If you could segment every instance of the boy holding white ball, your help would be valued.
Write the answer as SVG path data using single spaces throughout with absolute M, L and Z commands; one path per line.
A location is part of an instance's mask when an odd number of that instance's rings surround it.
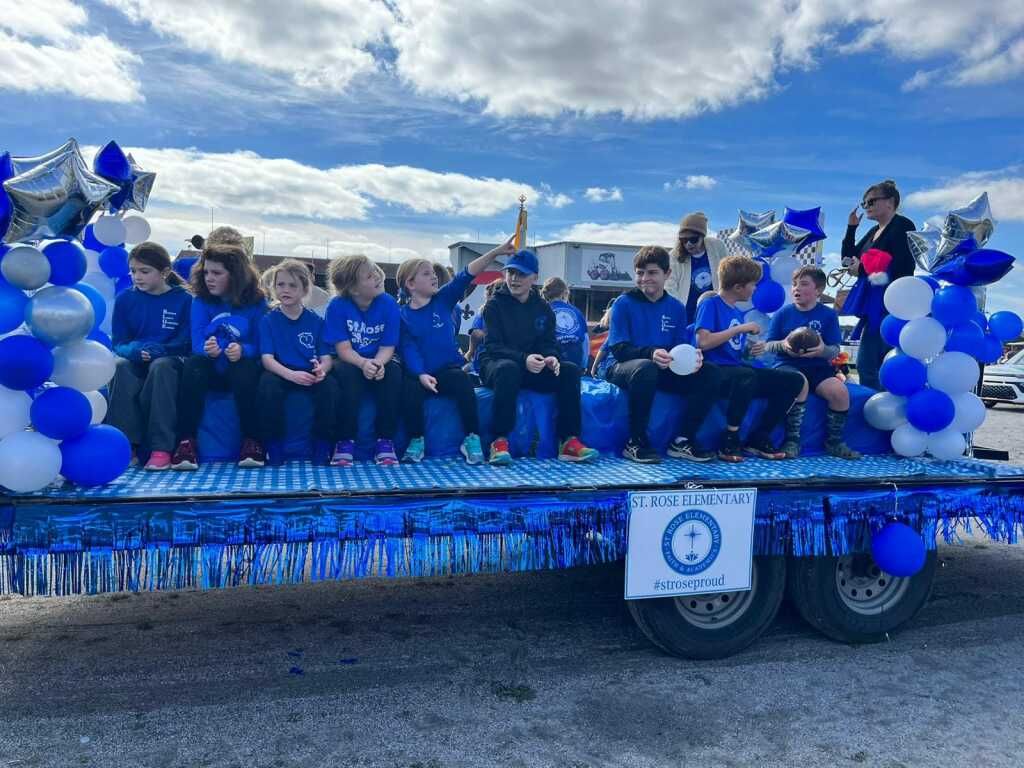
M 612 308 L 609 336 L 605 344 L 605 378 L 628 393 L 630 436 L 622 455 L 638 463 L 657 463 L 661 458 L 647 441 L 647 428 L 654 395 L 657 390 L 686 396 L 686 404 L 676 437 L 667 448 L 671 457 L 701 462 L 713 460 L 715 453 L 697 446 L 695 436 L 703 420 L 714 405 L 719 385 L 719 371 L 716 366 L 704 364 L 702 354 L 689 345 L 692 340 L 687 332 L 687 315 L 685 306 L 677 299 L 666 293 L 665 286 L 670 274 L 670 254 L 660 246 L 645 246 L 636 253 L 634 264 L 636 288 L 622 295 Z

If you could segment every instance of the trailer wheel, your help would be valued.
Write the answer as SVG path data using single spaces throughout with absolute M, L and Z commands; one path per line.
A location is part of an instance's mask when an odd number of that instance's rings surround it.
M 775 617 L 785 590 L 786 560 L 782 557 L 755 557 L 753 562 L 751 590 L 694 596 L 632 600 L 627 603 L 631 614 L 644 635 L 655 645 L 670 654 L 690 659 L 714 659 L 729 656 L 749 646 L 767 629 Z
M 930 594 L 937 562 L 937 552 L 928 551 L 923 570 L 908 578 L 894 577 L 880 570 L 868 553 L 836 557 L 813 557 L 791 558 L 789 564 L 788 595 L 800 614 L 807 622 L 830 638 L 852 644 L 880 642 L 911 620 L 925 604 Z

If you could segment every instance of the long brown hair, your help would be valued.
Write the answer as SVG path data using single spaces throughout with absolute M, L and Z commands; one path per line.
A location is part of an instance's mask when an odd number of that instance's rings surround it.
M 129 261 L 134 260 L 161 272 L 167 271 L 165 282 L 171 286 L 180 286 L 184 284 L 183 279 L 173 270 L 169 252 L 161 245 L 152 241 L 145 241 L 134 246 L 129 255 Z
M 895 181 L 891 179 L 886 179 L 871 186 L 865 191 L 862 199 L 866 199 L 873 193 L 877 193 L 877 197 L 890 198 L 894 200 L 894 210 L 899 208 L 900 200 L 900 194 L 897 188 Z
M 248 306 L 265 299 L 265 294 L 261 288 L 259 275 L 243 248 L 237 245 L 215 244 L 205 246 L 199 260 L 191 272 L 191 285 L 193 294 L 197 297 L 210 302 L 214 302 L 222 299 L 236 307 Z M 229 274 L 228 294 L 219 298 L 210 294 L 205 282 L 205 266 L 208 261 L 213 261 L 223 265 Z

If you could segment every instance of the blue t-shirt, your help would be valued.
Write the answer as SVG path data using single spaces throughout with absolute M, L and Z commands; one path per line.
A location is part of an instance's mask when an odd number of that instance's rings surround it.
M 273 355 L 278 362 L 292 370 L 311 371 L 313 358 L 331 354 L 331 348 L 323 341 L 323 331 L 324 321 L 314 312 L 305 307 L 297 319 L 293 320 L 286 316 L 280 307 L 276 307 L 261 318 L 259 329 L 259 346 L 261 355 Z
M 794 304 L 786 305 L 773 315 L 766 340 L 772 341 L 783 340 L 794 330 L 805 327 L 815 330 L 821 337 L 824 345 L 840 345 L 842 338 L 837 313 L 831 308 L 819 303 L 809 310 L 803 312 Z M 785 365 L 810 370 L 818 369 L 831 370 L 831 363 L 828 359 L 821 357 L 805 358 L 791 357 L 780 351 L 775 366 Z
M 149 352 L 151 359 L 171 355 L 187 355 L 190 351 L 190 325 L 192 296 L 183 287 L 175 286 L 160 295 L 153 295 L 134 288 L 120 293 L 115 299 L 111 323 L 111 338 L 115 354 L 128 359 L 140 361 L 142 351 Z
M 191 322 L 192 353 L 196 355 L 205 355 L 204 346 L 207 338 L 217 333 L 210 330 L 219 319 L 240 318 L 243 322 L 232 323 L 233 327 L 243 331 L 237 341 L 241 345 L 243 357 L 255 357 L 258 353 L 259 322 L 267 310 L 266 301 L 262 298 L 249 306 L 237 307 L 221 300 L 210 302 L 197 297 L 191 304 Z
M 691 256 L 691 281 L 686 302 L 687 318 L 689 322 L 693 322 L 696 316 L 697 299 L 705 292 L 713 289 L 712 275 L 707 254 L 703 253 L 699 256 Z
M 717 295 L 706 300 L 698 307 L 695 322 L 695 334 L 699 337 L 699 330 L 719 332 L 744 323 L 743 313 L 736 307 L 728 305 L 721 297 Z M 734 366 L 744 364 L 743 356 L 746 342 L 746 333 L 741 333 L 715 348 L 704 351 L 705 360 L 722 366 Z
M 388 294 L 382 293 L 374 299 L 364 312 L 349 297 L 336 297 L 329 303 L 326 315 L 324 335 L 325 341 L 333 347 L 339 342 L 348 341 L 356 352 L 364 358 L 373 358 L 381 347 L 397 347 L 399 340 L 401 319 L 397 302 Z
M 423 373 L 433 374 L 445 366 L 460 366 L 464 361 L 459 351 L 456 337 L 458 329 L 453 310 L 471 284 L 474 277 L 464 269 L 448 283 L 439 289 L 426 305 L 415 309 L 408 304 L 403 304 L 400 309 L 402 324 L 400 347 L 402 361 L 407 371 L 417 376 Z
M 589 350 L 586 319 L 581 311 L 573 305 L 563 301 L 551 301 L 550 305 L 555 315 L 555 330 L 556 340 L 561 348 L 562 358 L 574 362 L 586 368 L 589 357 Z

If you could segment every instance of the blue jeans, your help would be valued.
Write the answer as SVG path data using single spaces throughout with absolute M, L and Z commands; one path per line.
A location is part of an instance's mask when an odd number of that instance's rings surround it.
M 882 389 L 879 379 L 879 370 L 885 356 L 892 348 L 881 337 L 880 328 L 865 328 L 861 337 L 856 360 L 858 375 L 860 384 L 878 391 Z

